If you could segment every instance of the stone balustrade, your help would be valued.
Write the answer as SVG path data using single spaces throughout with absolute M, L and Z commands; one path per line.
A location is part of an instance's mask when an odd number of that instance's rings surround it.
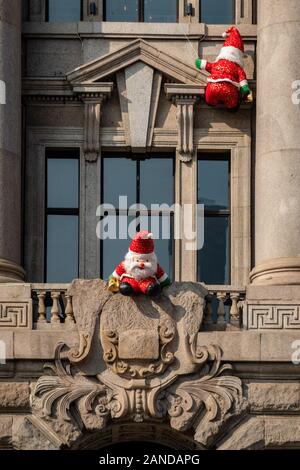
M 35 329 L 43 329 L 46 324 L 48 329 L 50 325 L 58 325 L 73 326 L 75 322 L 73 308 L 72 296 L 68 294 L 69 284 L 32 284 L 33 316 L 33 321 Z M 203 326 L 205 330 L 223 330 L 242 327 L 242 312 L 246 294 L 245 290 L 231 286 L 206 286 L 209 293 L 206 298 L 205 314 L 205 318 Z
M 230 286 L 207 286 L 209 293 L 206 298 L 204 329 L 211 330 L 218 330 L 236 328 L 242 328 L 242 316 L 244 303 L 246 295 L 245 289 L 237 288 Z
M 75 322 L 74 317 L 72 300 L 72 296 L 68 294 L 69 284 L 32 284 L 33 315 L 33 322 L 35 327 L 39 329 L 48 324 L 55 325 L 59 325 L 63 324 L 72 326 Z

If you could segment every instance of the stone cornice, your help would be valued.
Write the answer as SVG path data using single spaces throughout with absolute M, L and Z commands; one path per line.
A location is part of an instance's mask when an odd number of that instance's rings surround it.
M 23 35 L 26 37 L 71 38 L 78 39 L 78 36 L 85 38 L 93 37 L 118 38 L 134 39 L 138 37 L 146 38 L 179 39 L 186 39 L 186 35 L 191 40 L 200 40 L 204 35 L 206 40 L 221 40 L 221 36 L 224 29 L 224 25 L 206 25 L 202 23 L 167 23 L 163 24 L 145 23 L 106 22 L 92 21 L 84 21 L 79 23 L 70 23 L 66 24 L 39 22 L 23 22 L 22 29 Z M 257 25 L 251 24 L 239 24 L 238 27 L 245 41 L 256 41 L 257 35 Z
M 46 102 L 53 103 L 77 102 L 89 100 L 96 100 L 101 101 L 105 98 L 110 97 L 113 89 L 113 83 L 110 82 L 106 83 L 93 83 L 77 84 L 73 87 L 66 79 L 58 79 L 26 78 L 23 79 L 22 92 L 23 99 L 27 102 Z
M 111 95 L 113 88 L 114 84 L 111 82 L 107 83 L 89 83 L 74 85 L 73 88 L 74 93 L 75 93 L 81 96 L 85 96 L 89 98 L 106 97 L 104 96 L 108 97 Z
M 199 99 L 200 97 L 204 96 L 205 92 L 205 84 L 201 85 L 195 84 L 189 84 L 187 85 L 183 84 L 179 84 L 169 83 L 165 85 L 165 92 L 168 100 L 169 99 L 175 100 L 180 99 Z

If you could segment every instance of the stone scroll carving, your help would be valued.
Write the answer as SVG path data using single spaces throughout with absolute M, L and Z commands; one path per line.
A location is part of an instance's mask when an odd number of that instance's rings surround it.
M 55 443 L 59 439 L 62 445 L 73 446 L 86 431 L 104 430 L 107 426 L 120 420 L 135 423 L 148 423 L 155 422 L 168 423 L 171 428 L 181 432 L 193 431 L 196 442 L 209 447 L 228 419 L 241 413 L 245 407 L 240 379 L 230 373 L 231 365 L 221 363 L 222 350 L 216 345 L 202 346 L 198 344 L 198 332 L 202 324 L 205 290 L 201 285 L 191 283 L 175 284 L 164 290 L 163 294 L 155 299 L 139 297 L 133 299 L 110 294 L 102 281 L 74 281 L 71 290 L 74 301 L 74 310 L 80 337 L 78 348 L 70 349 L 61 342 L 56 349 L 55 363 L 47 365 L 47 373 L 38 380 L 32 391 L 33 414 L 36 422 L 50 440 L 55 436 Z
M 102 105 L 105 100 L 110 97 L 113 89 L 113 83 L 107 83 L 98 84 L 91 83 L 84 84 L 75 84 L 73 87 L 73 93 L 85 104 L 84 123 L 84 154 L 87 162 L 96 162 L 101 152 L 100 139 L 100 130 Z
M 180 96 L 175 99 L 177 106 L 178 137 L 178 147 L 177 149 L 181 160 L 185 162 L 191 161 L 193 157 L 195 152 L 194 139 L 194 109 L 196 102 L 196 97 L 186 97 Z

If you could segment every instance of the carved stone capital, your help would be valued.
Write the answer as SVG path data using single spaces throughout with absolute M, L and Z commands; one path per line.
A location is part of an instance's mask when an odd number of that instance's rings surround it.
M 204 88 L 197 85 L 167 84 L 165 87 L 165 91 L 168 99 L 171 99 L 177 107 L 178 138 L 178 143 L 177 150 L 180 158 L 183 162 L 187 162 L 191 161 L 195 154 L 194 137 L 194 109 L 196 103 L 204 93 Z
M 191 161 L 193 157 L 195 152 L 194 141 L 194 107 L 196 103 L 196 97 L 191 97 L 179 96 L 174 99 L 176 103 L 177 107 L 178 136 L 178 145 L 177 149 L 181 160 L 185 162 Z
M 91 83 L 93 84 L 77 84 L 73 86 L 73 92 L 78 95 L 81 101 L 83 101 L 85 105 L 84 143 L 84 154 L 87 162 L 96 162 L 101 152 L 100 139 L 101 105 L 106 98 L 110 97 L 113 87 L 113 83 L 105 83 L 97 84 Z

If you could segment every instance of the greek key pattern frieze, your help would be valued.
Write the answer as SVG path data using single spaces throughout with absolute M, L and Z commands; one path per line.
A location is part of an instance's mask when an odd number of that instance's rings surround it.
M 247 325 L 248 329 L 300 329 L 300 305 L 268 305 L 264 305 L 248 305 L 247 314 Z
M 30 304 L 27 302 L 20 303 L 22 302 L 15 303 L 11 302 L 0 302 L 0 329 L 5 328 L 30 328 Z

